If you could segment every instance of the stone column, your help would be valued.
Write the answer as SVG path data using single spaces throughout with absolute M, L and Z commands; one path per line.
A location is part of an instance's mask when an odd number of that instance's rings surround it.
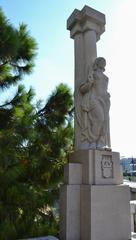
M 77 102 L 78 89 L 81 84 L 82 83 L 86 82 L 89 69 L 89 68 L 92 64 L 96 58 L 97 56 L 96 42 L 100 39 L 100 35 L 104 32 L 105 28 L 104 29 L 105 23 L 105 15 L 87 6 L 86 6 L 80 11 L 76 9 L 74 11 L 68 19 L 67 22 L 67 29 L 70 30 L 70 37 L 74 39 L 75 57 L 75 104 L 76 106 Z M 81 131 L 78 124 L 77 125 L 77 120 L 75 116 L 75 150 L 76 150 L 80 149 L 81 141 Z
M 97 56 L 96 41 L 97 41 L 96 36 L 96 32 L 92 30 L 88 30 L 84 32 L 84 47 L 85 55 L 84 53 L 85 67 L 85 74 L 84 79 L 86 80 L 87 78 L 89 66 L 92 65 Z
M 81 135 L 80 118 L 84 122 L 91 107 L 94 112 L 95 106 L 99 101 L 106 107 L 110 104 L 108 91 L 103 91 L 103 89 L 107 89 L 108 79 L 104 73 L 105 61 L 103 58 L 97 58 L 96 43 L 99 39 L 101 34 L 104 32 L 105 19 L 105 15 L 89 7 L 86 6 L 80 11 L 76 9 L 68 19 L 67 26 L 71 36 L 74 40 L 75 48 L 75 151 L 69 155 L 69 162 L 64 169 L 64 184 L 61 188 L 60 193 L 60 240 L 126 240 L 130 239 L 130 192 L 129 187 L 123 185 L 123 176 L 120 167 L 120 157 L 118 152 L 112 152 L 110 148 L 86 148 L 81 137 L 86 136 L 88 130 L 90 134 L 90 128 L 84 124 L 82 129 L 85 130 Z M 83 94 L 89 90 L 93 85 L 93 89 L 89 97 L 85 95 L 85 101 L 81 100 L 80 96 L 80 92 Z M 95 127 L 99 129 L 99 122 L 100 116 L 93 121 Z M 78 116 L 78 107 L 82 106 L 83 111 Z M 103 95 L 107 97 L 107 102 L 105 103 L 102 97 Z M 102 110 L 98 105 L 97 113 Z M 106 120 L 104 127 L 108 125 Z M 102 60 L 98 64 L 97 60 Z M 103 136 L 101 131 L 100 137 Z M 98 97 L 98 101 L 94 100 Z M 109 117 L 108 113 L 105 117 Z M 88 118 L 92 118 L 90 114 Z M 92 69 L 92 63 L 93 65 L 93 72 Z M 99 70 L 97 68 L 99 64 Z M 87 97 L 89 101 L 86 101 Z M 94 75 L 92 76 L 92 71 Z

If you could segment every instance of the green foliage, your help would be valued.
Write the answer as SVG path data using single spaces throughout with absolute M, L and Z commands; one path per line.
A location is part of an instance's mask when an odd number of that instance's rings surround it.
M 62 180 L 63 166 L 66 161 L 68 152 L 71 150 L 73 132 L 71 124 L 71 116 L 69 113 L 71 109 L 72 103 L 71 93 L 66 86 L 61 84 L 52 94 L 44 108 L 37 112 L 31 101 L 32 99 L 32 90 L 26 92 L 22 86 L 19 86 L 18 90 L 11 104 L 4 108 L 9 111 L 9 116 L 5 122 L 3 118 L 3 127 L 0 132 L 0 216 L 0 228 L 3 228 L 3 222 L 8 222 L 3 229 L 9 228 L 13 236 L 16 234 L 17 238 L 50 234 L 57 234 L 58 230 L 58 215 L 54 214 L 53 208 L 57 202 L 58 198 L 59 185 Z M 6 233 L 6 229 L 5 230 L 0 231 L 0 239 L 2 239 L 3 235 L 9 237 Z M 60 111 L 63 105 L 67 106 L 63 112 Z M 61 96 L 58 100 L 58 92 Z M 52 108 L 48 106 L 53 104 Z M 10 223 L 12 223 L 12 227 L 10 228 Z M 49 114 L 49 108 L 51 109 Z
M 39 103 L 36 107 L 33 102 L 34 94 L 33 90 L 26 91 L 23 85 L 18 85 L 18 81 L 23 77 L 24 73 L 28 74 L 31 72 L 36 49 L 36 44 L 34 40 L 29 34 L 25 24 L 20 24 L 19 29 L 15 29 L 6 18 L 1 9 L 0 14 L 0 88 L 3 90 L 9 87 L 13 84 L 17 85 L 16 95 L 10 100 L 5 101 L 5 103 L 0 105 L 0 240 L 16 239 L 28 237 L 46 235 L 50 234 L 54 235 L 58 235 L 58 223 L 59 219 L 57 210 L 59 186 L 63 178 L 63 166 L 67 159 L 67 154 L 72 148 L 73 131 L 71 111 L 73 102 L 71 93 L 68 87 L 61 83 L 52 93 L 44 107 L 41 108 Z
M 35 56 L 36 44 L 34 39 L 28 33 L 26 25 L 22 24 L 20 24 L 19 29 L 15 29 L 10 23 L 4 15 L 1 9 L 0 12 L 0 63 L 0 87 L 2 88 L 9 87 L 13 84 L 15 84 L 21 79 L 23 74 L 27 74 L 31 73 L 33 66 L 34 65 L 33 60 Z

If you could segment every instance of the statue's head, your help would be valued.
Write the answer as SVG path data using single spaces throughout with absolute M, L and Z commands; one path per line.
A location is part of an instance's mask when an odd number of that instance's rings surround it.
M 104 71 L 105 71 L 106 61 L 103 57 L 99 57 L 95 59 L 93 66 L 93 70 L 102 69 Z

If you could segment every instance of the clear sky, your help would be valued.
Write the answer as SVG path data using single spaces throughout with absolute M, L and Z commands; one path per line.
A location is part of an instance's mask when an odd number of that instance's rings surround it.
M 55 86 L 61 82 L 66 83 L 73 91 L 74 79 L 74 42 L 69 36 L 69 31 L 66 30 L 66 21 L 75 8 L 82 9 L 85 4 L 105 14 L 106 16 L 106 30 L 97 45 L 98 56 L 106 57 L 107 62 L 106 73 L 109 78 L 109 91 L 111 95 L 111 107 L 110 114 L 111 136 L 112 150 L 120 152 L 121 156 L 136 156 L 136 83 L 136 75 L 134 70 L 136 69 L 136 26 L 135 28 L 136 18 L 135 10 L 136 8 L 136 0 L 53 0 L 0 0 L 0 4 L 5 14 L 16 27 L 22 22 L 26 23 L 31 34 L 36 40 L 38 44 L 38 54 L 35 63 L 35 68 L 33 74 L 25 79 L 22 83 L 24 82 L 27 88 L 32 85 L 35 90 L 37 99 L 41 98 L 45 101 Z

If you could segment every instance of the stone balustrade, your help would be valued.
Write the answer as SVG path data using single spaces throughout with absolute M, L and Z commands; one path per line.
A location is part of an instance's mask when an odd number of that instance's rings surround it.
M 134 201 L 130 201 L 130 206 L 131 220 L 131 231 L 133 234 L 136 230 L 136 200 L 132 200 Z M 132 235 L 135 235 L 135 239 L 136 237 L 136 233 Z

